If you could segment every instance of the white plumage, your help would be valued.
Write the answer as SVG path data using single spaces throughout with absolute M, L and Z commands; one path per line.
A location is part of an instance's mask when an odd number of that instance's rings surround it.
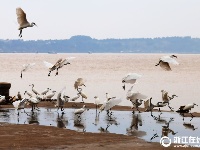
M 29 64 L 25 64 L 22 66 L 21 75 L 20 77 L 22 78 L 22 72 L 28 71 L 27 70 L 32 68 L 35 64 L 36 63 L 27 63 Z
M 111 98 L 108 102 L 107 100 L 105 101 L 104 102 L 100 108 L 99 107 L 100 111 L 106 110 L 105 111 L 110 109 L 116 105 L 117 105 L 123 100 L 120 98 Z
M 27 99 L 25 97 L 24 99 L 15 101 L 12 103 L 15 109 L 24 109 L 25 105 L 26 105 Z
M 160 65 L 161 68 L 167 71 L 171 71 L 171 68 L 169 64 L 178 65 L 180 64 L 173 58 L 177 58 L 177 56 L 173 55 L 170 56 L 162 56 L 159 61 L 158 64 L 154 65 L 156 66 Z
M 29 27 L 33 27 L 34 25 L 37 26 L 34 22 L 30 23 L 27 21 L 26 14 L 22 9 L 18 7 L 19 8 L 16 8 L 17 19 L 19 26 L 18 30 L 20 30 L 19 38 L 20 37 L 21 39 L 22 35 L 22 29 Z
M 54 94 L 55 96 L 56 91 L 51 91 L 53 92 L 43 97 L 43 99 L 49 99 L 53 98 Z
M 49 91 L 50 90 L 52 89 L 49 88 L 45 89 L 42 93 L 41 91 L 41 95 L 46 95 Z
M 135 84 L 137 79 L 141 78 L 142 76 L 142 75 L 135 73 L 131 73 L 127 74 L 123 79 L 122 77 L 122 83 L 124 83 L 123 89 L 125 90 L 125 83 Z

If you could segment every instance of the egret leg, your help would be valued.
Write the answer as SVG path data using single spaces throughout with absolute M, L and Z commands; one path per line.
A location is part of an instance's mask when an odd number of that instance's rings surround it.
M 157 133 L 155 134 L 154 134 L 152 138 L 149 140 L 152 140 L 157 137 L 159 137 Z
M 161 61 L 160 61 L 154 66 L 158 66 L 159 65 Z
M 191 112 L 190 114 L 191 116 L 191 120 L 190 121 L 193 119 L 194 115 L 193 116 Z
M 20 30 L 19 38 L 20 37 L 21 39 L 22 35 L 22 30 Z
M 58 69 L 57 67 L 57 71 L 55 76 L 58 75 Z
M 84 103 L 83 98 L 82 96 L 82 102 L 80 103 Z
M 52 71 L 49 71 L 48 76 L 50 76 L 51 72 Z
M 22 78 L 22 71 L 20 77 Z

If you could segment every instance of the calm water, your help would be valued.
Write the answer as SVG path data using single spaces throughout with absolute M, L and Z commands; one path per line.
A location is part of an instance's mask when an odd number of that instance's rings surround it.
M 91 132 L 95 133 L 106 132 L 111 133 L 122 134 L 132 136 L 136 136 L 147 141 L 159 142 L 162 135 L 162 129 L 168 126 L 168 129 L 172 131 L 172 132 L 168 134 L 168 137 L 172 139 L 175 137 L 182 137 L 187 136 L 187 137 L 191 136 L 196 137 L 200 136 L 199 122 L 200 120 L 199 118 L 194 118 L 190 121 L 191 118 L 187 118 L 183 119 L 179 114 L 170 112 L 164 112 L 160 116 L 159 120 L 154 119 L 159 116 L 160 113 L 156 112 L 152 114 L 156 117 L 152 118 L 150 112 L 139 113 L 139 119 L 137 119 L 138 114 L 137 111 L 134 115 L 129 111 L 113 111 L 113 115 L 110 119 L 107 115 L 106 112 L 102 112 L 98 118 L 98 114 L 95 109 L 91 109 L 83 113 L 80 118 L 74 115 L 74 109 L 69 108 L 64 110 L 65 114 L 62 114 L 62 112 L 55 109 L 40 108 L 40 111 L 35 111 L 33 114 L 30 109 L 20 110 L 18 111 L 14 109 L 9 109 L 8 108 L 9 112 L 0 112 L 0 122 L 4 122 L 16 124 L 32 124 L 32 123 L 41 125 L 50 126 L 55 126 L 60 128 L 64 128 L 81 132 Z M 194 126 L 194 130 L 185 126 L 184 127 L 184 123 L 190 124 Z M 151 139 L 156 133 L 158 137 Z

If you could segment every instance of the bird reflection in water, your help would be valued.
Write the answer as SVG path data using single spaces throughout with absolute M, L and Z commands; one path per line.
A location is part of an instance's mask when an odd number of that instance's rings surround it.
M 76 130 L 79 132 L 86 132 L 84 123 L 82 123 L 79 119 L 75 119 L 77 120 L 74 120 L 74 127 L 78 129 Z
M 26 114 L 30 117 L 27 118 L 29 124 L 35 124 L 39 125 L 38 117 L 38 113 L 37 112 L 33 113 L 35 112 L 30 112 L 30 116 L 27 112 Z
M 173 135 L 177 134 L 177 132 L 174 132 L 171 128 L 170 130 L 169 125 L 173 120 L 174 122 L 174 118 L 170 118 L 170 120 L 164 124 L 167 124 L 164 126 L 162 126 L 162 133 L 161 137 L 167 136 L 168 138 L 168 134 L 171 133 Z M 154 138 L 159 137 L 157 133 L 153 135 L 150 140 L 152 141 Z M 155 119 L 154 117 L 154 119 L 158 121 L 160 120 L 163 121 L 163 119 L 160 119 L 160 117 L 161 113 L 158 118 Z
M 66 128 L 67 123 L 68 125 L 68 121 L 66 121 L 64 117 L 64 113 L 62 112 L 60 117 L 60 115 L 58 112 L 57 115 L 58 113 L 57 118 L 57 127 L 60 128 Z
M 146 133 L 142 131 L 138 131 L 138 125 L 141 126 L 142 126 L 142 119 L 140 114 L 133 114 L 132 117 L 132 119 L 130 127 L 126 129 L 127 133 L 127 135 L 129 135 L 142 136 L 146 134 Z
M 194 131 L 195 130 L 199 128 L 195 128 L 194 125 L 193 125 L 190 123 L 183 123 L 183 125 L 186 129 L 190 129 Z

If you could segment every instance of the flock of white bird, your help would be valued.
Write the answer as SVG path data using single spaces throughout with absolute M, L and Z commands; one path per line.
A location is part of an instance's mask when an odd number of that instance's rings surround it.
M 162 99 L 163 101 L 156 104 L 152 104 L 152 97 L 145 101 L 147 98 L 147 96 L 143 94 L 138 92 L 134 92 L 133 87 L 137 80 L 143 76 L 136 73 L 129 73 L 122 79 L 123 89 L 126 91 L 125 84 L 132 84 L 131 88 L 127 92 L 126 96 L 127 100 L 131 101 L 134 109 L 135 108 L 140 112 L 139 108 L 144 100 L 144 105 L 145 111 L 151 111 L 156 107 L 158 107 L 160 112 L 160 107 L 168 106 L 172 111 L 174 109 L 169 105 L 169 101 L 178 96 L 175 95 L 169 96 L 168 92 L 162 89 Z M 19 92 L 17 96 L 18 98 L 12 97 L 13 105 L 17 110 L 23 108 L 27 105 L 32 105 L 32 111 L 37 108 L 37 104 L 43 100 L 51 100 L 55 94 L 57 92 L 48 88 L 40 93 L 34 88 L 34 84 L 32 84 L 32 92 L 28 91 L 25 91 L 24 94 L 28 94 L 29 98 L 23 98 Z M 82 86 L 85 86 L 85 81 L 83 78 L 79 78 L 74 82 L 74 87 L 77 91 L 77 95 L 71 98 L 66 95 L 66 86 L 57 94 L 56 104 L 55 102 L 55 107 L 60 108 L 63 112 L 64 104 L 69 101 L 75 101 L 81 97 L 83 103 L 85 98 L 87 100 L 87 96 L 82 90 Z M 76 57 L 69 57 L 63 59 L 61 58 L 53 64 L 46 61 L 43 62 L 45 67 L 47 67 L 49 72 L 48 77 L 56 69 L 56 75 L 58 75 L 58 71 L 64 66 L 70 64 L 70 60 L 74 59 Z M 119 104 L 122 100 L 121 98 L 111 97 L 106 92 L 106 99 L 103 103 L 99 108 L 99 112 L 102 112 L 104 110 L 108 112 L 107 114 L 110 116 L 112 115 L 111 108 L 114 106 Z M 19 35 L 20 39 L 22 36 L 22 31 L 24 28 L 36 26 L 35 22 L 30 23 L 27 21 L 26 14 L 20 7 L 16 9 L 17 18 L 19 25 L 20 34 Z M 167 71 L 172 71 L 170 65 L 180 65 L 176 60 L 177 56 L 172 55 L 170 56 L 164 56 L 160 58 L 158 63 L 154 66 L 159 66 L 163 69 Z M 195 103 L 182 106 L 176 111 L 182 114 L 187 113 L 196 105 Z M 31 63 L 29 64 L 24 64 L 20 74 L 22 79 L 22 73 L 27 71 L 35 65 L 35 63 Z M 76 109 L 74 113 L 80 115 L 87 109 L 85 104 L 83 107 L 84 108 Z M 100 101 L 96 95 L 94 98 L 95 100 L 96 108 L 98 108 Z M 4 96 L 0 96 L 0 102 L 6 98 Z M 49 90 L 52 92 L 48 95 Z M 194 116 L 190 113 L 192 118 Z

